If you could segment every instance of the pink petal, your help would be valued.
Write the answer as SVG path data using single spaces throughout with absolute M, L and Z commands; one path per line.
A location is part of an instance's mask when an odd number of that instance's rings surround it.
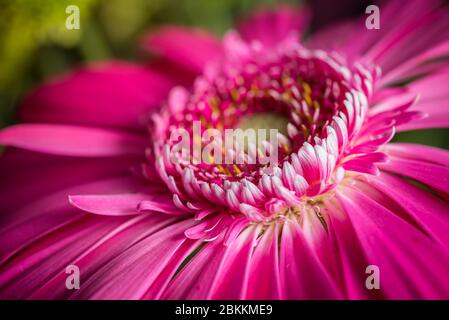
M 246 41 L 259 40 L 264 46 L 273 47 L 280 43 L 293 34 L 297 39 L 308 24 L 309 16 L 305 9 L 299 9 L 283 5 L 273 10 L 267 9 L 260 10 L 252 16 L 245 20 L 238 26 L 238 31 Z
M 157 53 L 166 59 L 196 73 L 201 73 L 208 62 L 217 59 L 220 55 L 222 50 L 220 41 L 212 35 L 202 30 L 195 29 L 191 29 L 184 27 L 166 26 L 142 39 L 142 45 L 146 50 Z
M 186 241 L 179 248 L 172 257 L 169 262 L 148 289 L 142 299 L 160 299 L 162 295 L 165 291 L 168 285 L 177 273 L 182 265 L 182 264 L 186 262 L 189 257 L 198 247 L 200 243 L 193 241 Z
M 384 170 L 404 176 L 425 184 L 442 192 L 449 193 L 449 167 L 422 161 L 391 157 L 388 163 L 379 164 L 379 167 Z
M 243 231 L 233 243 L 227 247 L 226 253 L 224 254 L 223 259 L 219 267 L 216 271 L 216 276 L 207 295 L 205 298 L 210 299 L 244 299 L 246 296 L 248 288 L 251 284 L 249 281 L 249 277 L 251 257 L 255 242 L 260 231 L 260 228 L 256 227 L 249 227 Z
M 246 217 L 242 218 L 238 218 L 233 221 L 229 226 L 224 236 L 224 245 L 228 246 L 229 245 L 236 239 L 241 232 L 250 222 Z
M 0 158 L 0 176 L 0 194 L 3 217 L 9 212 L 13 213 L 19 208 L 30 205 L 36 200 L 65 190 L 70 187 L 86 184 L 97 180 L 101 181 L 108 177 L 113 178 L 123 178 L 124 174 L 129 175 L 131 165 L 140 162 L 140 157 L 133 156 L 101 158 L 81 158 L 57 156 L 33 152 L 21 149 L 7 148 Z M 123 187 L 128 188 L 128 192 L 136 190 L 136 179 L 121 179 Z M 60 202 L 68 204 L 67 199 L 68 193 L 60 198 Z M 154 186 L 160 188 L 161 184 L 154 181 Z
M 295 221 L 291 221 L 287 220 L 284 224 L 281 236 L 280 245 L 280 271 L 282 287 L 282 299 L 338 299 L 340 296 L 332 279 L 307 243 L 305 239 L 299 224 Z
M 449 104 L 449 94 L 447 91 L 447 84 L 449 81 L 449 68 L 445 68 L 439 72 L 422 78 L 409 86 L 410 91 L 420 96 L 417 103 L 412 106 L 410 110 L 414 110 L 422 112 L 427 116 L 421 119 L 403 124 L 398 127 L 398 131 L 412 130 L 430 128 L 445 128 L 449 127 L 449 108 L 447 107 Z
M 407 122 L 397 127 L 398 132 L 418 130 L 421 129 L 444 128 L 449 128 L 449 110 L 441 109 L 432 112 L 431 116 L 426 117 L 415 121 Z
M 429 162 L 430 163 L 439 164 L 444 166 L 449 167 L 449 153 L 447 150 L 441 149 L 434 147 L 417 144 L 405 143 L 389 143 L 382 148 L 384 152 L 388 154 L 397 158 L 402 158 L 412 160 Z
M 143 154 L 147 143 L 145 138 L 139 135 L 97 128 L 91 128 L 65 125 L 35 124 L 21 124 L 8 127 L 0 132 L 0 144 L 12 146 L 44 153 L 71 156 L 96 157 L 115 156 L 131 154 L 137 155 Z
M 442 33 L 439 38 L 432 33 L 435 29 L 440 28 L 445 24 L 444 14 L 435 14 L 438 18 L 433 23 L 429 16 L 439 5 L 438 1 L 413 0 L 408 2 L 406 7 L 401 0 L 392 0 L 387 2 L 378 4 L 381 14 L 381 25 L 379 30 L 370 30 L 365 27 L 366 16 L 351 21 L 338 24 L 333 24 L 319 31 L 311 37 L 310 44 L 311 48 L 324 49 L 330 51 L 335 50 L 343 53 L 351 60 L 358 59 L 364 55 L 368 60 L 374 59 L 383 67 L 384 75 L 390 68 L 398 66 L 429 48 L 429 46 L 436 45 L 445 37 Z M 415 21 L 421 21 L 423 17 L 427 18 L 425 25 L 418 25 Z M 418 45 L 413 45 L 414 40 Z M 417 37 L 421 40 L 416 42 Z M 411 41 L 411 45 L 407 41 Z
M 163 299 L 204 299 L 208 295 L 213 279 L 217 276 L 216 271 L 222 261 L 226 247 L 219 241 L 214 241 L 205 244 L 200 250 L 178 273 L 166 288 L 161 297 Z
M 141 127 L 147 119 L 146 114 L 158 107 L 174 83 L 159 73 L 137 65 L 123 62 L 106 62 L 101 64 L 83 67 L 74 72 L 58 78 L 34 90 L 23 102 L 20 108 L 20 117 L 23 121 L 30 122 L 59 123 L 85 125 L 94 125 L 110 127 L 135 128 Z
M 376 201 L 389 208 L 404 219 L 420 228 L 435 241 L 439 242 L 443 246 L 449 249 L 449 233 L 446 231 L 449 230 L 449 215 L 446 214 L 449 212 L 449 205 L 431 193 L 413 185 L 402 179 L 386 173 L 382 173 L 381 177 L 370 179 L 370 184 L 380 191 L 381 193 Z
M 281 281 L 279 271 L 279 256 L 278 249 L 279 225 L 269 227 L 266 231 L 265 231 L 257 245 L 252 256 L 250 266 L 247 293 L 245 298 L 253 300 L 256 299 L 281 299 Z
M 173 197 L 169 195 L 159 194 L 155 194 L 150 197 L 148 196 L 139 203 L 137 208 L 139 212 L 157 212 L 161 213 L 177 215 L 186 214 L 187 212 L 182 210 L 175 206 L 173 201 Z
M 360 28 L 361 23 L 350 21 L 346 21 L 342 22 L 336 22 L 322 28 L 312 34 L 310 38 L 306 41 L 307 47 L 314 49 L 320 49 L 328 51 L 338 50 L 338 51 L 353 55 L 359 53 L 361 45 L 364 43 L 364 38 L 360 39 L 362 41 L 352 41 L 356 28 Z M 351 47 L 356 46 L 356 49 Z
M 333 265 L 336 273 L 339 285 L 344 293 L 344 298 L 349 299 L 365 299 L 382 298 L 382 293 L 377 290 L 367 290 L 365 286 L 366 275 L 364 273 L 366 267 L 370 264 L 367 259 L 355 233 L 354 228 L 341 205 L 335 198 L 325 203 L 329 213 L 329 235 L 331 247 L 331 261 L 334 261 Z
M 363 192 L 350 188 L 346 188 L 343 193 L 339 193 L 338 198 L 341 202 L 349 220 L 344 223 L 351 223 L 356 237 L 350 242 L 344 244 L 354 249 L 359 245 L 366 258 L 366 265 L 359 271 L 362 275 L 368 265 L 376 265 L 380 271 L 380 289 L 378 293 L 389 299 L 444 299 L 449 296 L 448 273 L 447 266 L 449 262 L 449 256 L 447 251 L 437 243 L 428 238 L 424 233 L 412 226 L 378 203 L 373 200 Z M 364 280 L 358 284 L 361 291 L 370 292 L 366 288 L 362 289 L 365 285 Z M 350 298 L 360 298 L 358 293 L 350 293 Z M 340 234 L 345 231 L 337 228 L 336 233 Z
M 182 250 L 183 254 L 187 253 L 183 244 L 190 242 L 191 246 L 188 248 L 193 249 L 194 241 L 186 239 L 183 232 L 194 220 L 185 220 L 160 229 L 156 232 L 146 237 L 127 249 L 121 252 L 117 252 L 117 256 L 109 260 L 92 274 L 83 284 L 80 289 L 73 292 L 72 299 L 141 299 L 158 279 L 161 274 L 166 275 L 164 281 L 168 281 L 172 275 L 163 272 L 164 270 L 171 262 L 174 259 L 180 263 L 182 262 L 177 255 L 178 251 Z
M 45 284 L 46 279 L 50 276 L 60 272 L 64 272 L 66 267 L 71 263 L 75 257 L 81 254 L 93 243 L 123 222 L 123 218 L 105 221 L 99 217 L 91 215 L 83 217 L 54 231 L 47 236 L 35 241 L 10 259 L 4 264 L 2 264 L 2 272 L 0 275 L 0 295 L 4 298 L 24 299 Z M 65 281 L 59 284 L 65 287 Z
M 95 179 L 95 182 L 83 183 L 73 186 L 68 184 L 57 191 L 51 191 L 48 195 L 42 196 L 39 199 L 24 203 L 18 208 L 6 211 L 2 218 L 2 226 L 0 230 L 0 240 L 2 244 L 0 248 L 0 261 L 3 261 L 25 246 L 68 224 L 84 215 L 81 211 L 71 206 L 68 201 L 68 195 L 72 193 L 87 193 L 92 192 L 113 193 L 128 192 L 133 191 L 137 192 L 142 190 L 142 186 L 128 176 L 124 177 L 115 177 Z M 18 190 L 17 195 L 21 195 L 20 190 Z
M 116 195 L 71 195 L 68 197 L 70 204 L 84 211 L 100 215 L 115 216 L 135 215 L 139 213 L 137 207 L 140 202 L 148 198 L 148 194 L 118 194 Z
M 91 243 L 81 254 L 73 259 L 70 263 L 77 266 L 80 270 L 82 285 L 101 267 L 140 241 L 173 223 L 173 220 L 169 219 L 162 215 L 145 215 L 126 220 L 100 238 L 96 241 Z M 74 292 L 65 288 L 65 282 L 68 275 L 64 270 L 59 270 L 53 266 L 49 265 L 48 268 L 53 270 L 53 276 L 45 281 L 29 298 L 32 299 L 68 299 Z M 50 262 L 43 261 L 43 266 Z M 74 250 L 73 246 L 66 249 Z
M 402 63 L 395 67 L 381 78 L 380 83 L 383 86 L 389 83 L 396 82 L 401 79 L 410 79 L 418 75 L 436 72 L 442 68 L 445 64 L 445 60 L 443 59 L 449 52 L 449 41 L 443 41 L 442 43 L 432 46 L 420 54 L 419 54 L 412 58 L 406 60 Z
M 189 87 L 193 84 L 196 77 L 197 77 L 197 73 L 190 70 L 190 69 L 171 61 L 169 59 L 162 57 L 151 57 L 149 63 L 149 68 L 169 79 L 172 84 L 172 87 L 178 86 Z
M 396 30 L 392 31 L 367 52 L 367 57 L 373 59 L 381 66 L 385 74 L 402 63 L 409 60 L 446 40 L 449 34 L 448 29 L 449 23 L 447 19 L 447 12 L 445 7 L 438 10 L 428 10 L 426 13 L 424 6 L 431 6 L 423 0 L 414 1 L 417 5 L 410 14 L 416 14 L 409 23 L 402 22 L 397 26 Z
M 388 158 L 386 155 L 380 152 L 372 152 L 374 153 L 364 154 L 360 156 L 357 156 L 343 163 L 343 168 L 347 170 L 366 173 L 374 175 L 378 175 L 378 170 L 375 163 L 386 162 Z
M 248 284 L 250 254 L 256 237 L 258 233 L 255 227 L 247 229 L 241 233 L 237 239 L 227 246 L 219 239 L 205 245 L 198 254 L 193 257 L 174 279 L 170 284 L 162 297 L 166 299 L 235 299 L 244 298 Z

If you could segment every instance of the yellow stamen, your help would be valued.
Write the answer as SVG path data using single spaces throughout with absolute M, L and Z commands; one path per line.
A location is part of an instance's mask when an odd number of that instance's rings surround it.
M 227 175 L 231 175 L 228 169 L 223 167 L 221 164 L 217 164 L 217 166 L 220 170 L 221 172 Z
M 312 92 L 310 85 L 306 82 L 304 82 L 303 85 L 304 92 L 306 95 L 310 95 Z

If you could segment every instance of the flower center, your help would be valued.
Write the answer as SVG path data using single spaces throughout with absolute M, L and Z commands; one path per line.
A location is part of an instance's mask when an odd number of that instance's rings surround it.
M 288 117 L 280 113 L 268 112 L 260 112 L 262 113 L 257 113 L 247 116 L 243 116 L 237 123 L 236 127 L 245 130 L 250 129 L 255 131 L 260 129 L 267 130 L 274 129 L 284 135 L 288 134 L 287 133 L 287 128 L 289 121 Z M 252 141 L 255 145 L 258 141 Z
M 161 176 L 173 192 L 175 204 L 192 211 L 201 211 L 218 204 L 227 208 L 230 212 L 243 214 L 253 220 L 266 220 L 282 212 L 293 212 L 295 208 L 303 206 L 310 198 L 328 192 L 342 177 L 342 170 L 337 164 L 349 141 L 360 128 L 367 106 L 366 87 L 370 80 L 359 73 L 352 74 L 349 69 L 324 53 L 297 49 L 269 61 L 249 61 L 240 67 L 226 68 L 211 80 L 205 77 L 198 78 L 192 90 L 177 88 L 172 91 L 167 106 L 156 118 L 155 152 L 158 159 L 157 168 Z M 179 149 L 180 139 L 173 139 L 173 133 L 183 131 L 178 137 L 187 137 L 183 148 Z

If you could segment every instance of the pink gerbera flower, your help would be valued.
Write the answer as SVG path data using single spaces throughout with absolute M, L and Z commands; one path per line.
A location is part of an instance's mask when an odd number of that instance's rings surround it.
M 301 43 L 299 39 L 307 24 L 308 12 L 284 6 L 272 11 L 260 11 L 224 36 L 222 42 L 203 31 L 168 26 L 145 38 L 142 45 L 162 58 L 145 67 L 118 61 L 83 67 L 37 89 L 25 99 L 19 111 L 23 122 L 0 131 L 0 143 L 9 146 L 1 158 L 0 298 L 151 299 L 286 299 L 449 298 L 449 152 L 435 148 L 411 144 L 389 143 L 396 131 L 449 127 L 449 62 L 443 58 L 449 54 L 449 10 L 432 1 L 391 1 L 381 9 L 381 30 L 367 30 L 363 19 L 330 26 Z M 279 128 L 278 163 L 271 171 L 261 164 L 237 163 L 227 164 L 172 161 L 168 151 L 173 145 L 170 134 L 181 127 L 189 131 L 193 122 L 198 121 L 206 128 Z M 82 282 L 78 291 L 66 288 L 66 267 L 72 265 L 79 267 Z M 369 267 L 376 268 L 379 283 L 374 289 L 366 285 Z

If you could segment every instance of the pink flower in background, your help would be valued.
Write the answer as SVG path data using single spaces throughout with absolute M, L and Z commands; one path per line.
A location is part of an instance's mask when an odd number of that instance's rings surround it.
M 147 66 L 115 61 L 86 66 L 42 86 L 25 98 L 19 112 L 23 122 L 0 131 L 0 143 L 8 146 L 1 158 L 0 282 L 0 298 L 91 299 L 370 299 L 449 298 L 449 152 L 432 147 L 389 142 L 397 131 L 449 127 L 449 61 L 449 10 L 432 1 L 390 1 L 382 10 L 381 30 L 366 30 L 364 18 L 330 26 L 299 42 L 308 22 L 308 11 L 283 6 L 273 11 L 259 11 L 220 40 L 203 31 L 178 27 L 165 27 L 143 39 L 144 48 L 161 56 Z M 169 158 L 170 135 L 175 129 L 188 128 L 197 120 L 206 128 L 263 128 L 267 125 L 280 130 L 278 165 L 268 173 L 262 165 L 174 162 Z M 76 264 L 81 274 L 80 290 L 67 290 L 65 268 Z M 380 269 L 380 289 L 366 288 L 367 268 L 372 264 Z

